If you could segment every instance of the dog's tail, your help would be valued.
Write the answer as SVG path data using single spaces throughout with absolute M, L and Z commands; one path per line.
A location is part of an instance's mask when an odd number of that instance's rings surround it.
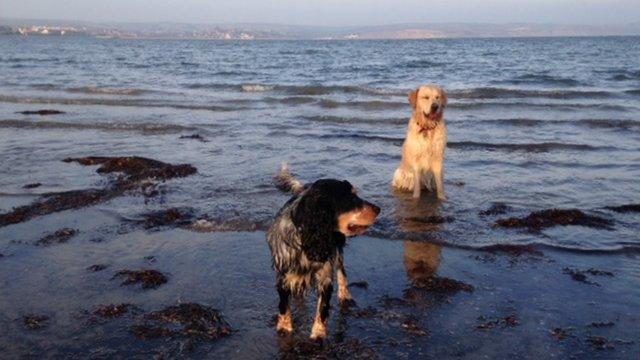
M 282 191 L 286 193 L 292 193 L 293 195 L 297 195 L 301 193 L 304 189 L 303 183 L 301 183 L 292 176 L 286 163 L 283 163 L 280 169 L 277 174 L 274 178 L 274 182 L 277 188 Z

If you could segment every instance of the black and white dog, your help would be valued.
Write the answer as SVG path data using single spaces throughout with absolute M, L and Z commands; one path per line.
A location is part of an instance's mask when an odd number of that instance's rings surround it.
M 291 294 L 304 294 L 312 285 L 316 286 L 318 297 L 316 314 L 310 337 L 315 340 L 323 340 L 326 336 L 326 326 L 333 287 L 333 268 L 337 267 L 338 297 L 342 304 L 352 301 L 348 289 L 342 254 L 346 238 L 362 234 L 373 224 L 380 211 L 378 207 L 358 197 L 355 189 L 349 182 L 332 179 L 321 179 L 311 184 L 303 185 L 292 177 L 284 165 L 275 179 L 277 187 L 294 195 L 280 210 L 273 224 L 268 231 L 267 238 L 276 274 L 276 285 L 279 296 L 279 314 L 276 329 L 281 332 L 292 332 L 293 326 L 289 302 Z

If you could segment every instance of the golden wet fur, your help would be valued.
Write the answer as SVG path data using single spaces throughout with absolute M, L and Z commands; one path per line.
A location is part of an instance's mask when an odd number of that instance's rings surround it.
M 437 86 L 427 85 L 420 87 L 409 94 L 409 101 L 413 109 L 412 117 L 409 122 L 406 137 L 402 149 L 402 160 L 394 175 L 392 185 L 396 188 L 403 191 L 413 191 L 413 198 L 420 198 L 422 189 L 434 191 L 439 199 L 445 199 L 444 188 L 444 157 L 447 136 L 444 118 L 444 110 L 447 105 L 447 97 L 445 91 Z

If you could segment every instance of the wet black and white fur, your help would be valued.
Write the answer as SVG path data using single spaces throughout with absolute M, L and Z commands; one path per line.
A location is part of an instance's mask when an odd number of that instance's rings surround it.
M 292 332 L 293 326 L 289 301 L 293 294 L 303 294 L 315 284 L 318 296 L 317 310 L 310 338 L 320 340 L 326 338 L 326 326 L 333 289 L 333 268 L 337 268 L 338 296 L 341 303 L 345 304 L 352 301 L 347 285 L 346 275 L 343 262 L 343 249 L 347 237 L 354 236 L 364 233 L 368 227 L 372 225 L 380 211 L 378 207 L 358 197 L 355 189 L 349 182 L 332 179 L 321 179 L 311 184 L 303 185 L 292 177 L 285 165 L 276 177 L 276 184 L 281 190 L 292 193 L 293 197 L 280 209 L 273 224 L 268 231 L 267 238 L 276 274 L 276 286 L 279 296 L 279 311 L 277 330 L 281 332 Z

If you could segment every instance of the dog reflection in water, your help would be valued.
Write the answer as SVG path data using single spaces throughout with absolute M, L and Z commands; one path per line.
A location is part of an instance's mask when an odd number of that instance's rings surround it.
M 398 194 L 398 200 L 395 211 L 395 217 L 399 227 L 404 232 L 408 234 L 420 234 L 427 235 L 440 230 L 442 226 L 438 220 L 441 219 L 438 212 L 438 201 L 434 199 L 424 199 L 417 202 L 402 194 Z M 441 246 L 427 241 L 412 241 L 406 240 L 403 245 L 404 249 L 404 258 L 403 260 L 407 276 L 411 283 L 421 283 L 435 275 L 441 261 Z

